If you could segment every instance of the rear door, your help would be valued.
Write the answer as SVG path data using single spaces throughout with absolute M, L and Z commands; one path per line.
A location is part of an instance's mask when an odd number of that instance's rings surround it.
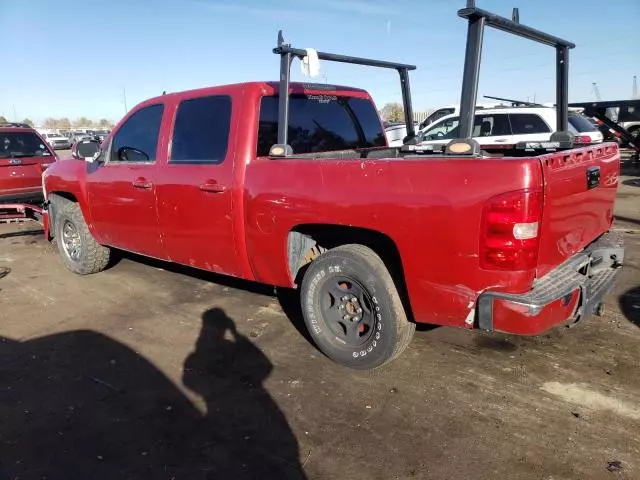
M 620 169 L 620 157 L 617 147 L 607 144 L 539 157 L 544 177 L 544 199 L 542 223 L 540 229 L 540 242 L 538 275 L 542 276 L 583 248 L 609 229 L 612 221 Z
M 234 231 L 234 149 L 235 127 L 238 123 L 239 106 L 234 103 L 231 96 L 221 94 L 182 99 L 177 105 L 172 106 L 174 121 L 167 164 L 162 166 L 157 177 L 157 198 L 160 229 L 168 258 L 172 261 L 220 273 L 237 276 L 241 273 L 240 258 L 237 252 Z
M 158 147 L 160 129 L 164 108 L 162 103 L 145 106 L 132 113 L 114 134 L 108 145 L 103 149 L 97 162 L 89 164 L 86 176 L 86 183 L 92 220 L 96 235 L 100 242 L 121 249 L 159 258 L 165 258 L 159 233 L 156 205 L 156 166 L 158 158 L 162 157 L 162 152 Z
M 2 131 L 0 135 L 0 197 L 10 197 L 14 195 L 21 195 L 41 190 L 43 169 L 56 159 L 55 155 L 45 141 L 32 131 Z

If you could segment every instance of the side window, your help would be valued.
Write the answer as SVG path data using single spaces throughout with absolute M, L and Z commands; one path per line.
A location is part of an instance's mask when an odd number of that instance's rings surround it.
M 432 140 L 453 139 L 458 135 L 459 125 L 459 117 L 454 117 L 444 120 L 442 120 L 431 126 L 423 133 L 423 140 Z
M 174 125 L 171 150 L 170 163 L 195 163 L 218 164 L 224 161 L 227 152 L 230 127 L 232 102 L 230 96 L 210 96 L 191 99 L 181 102 L 178 108 Z
M 551 132 L 550 128 L 540 116 L 536 114 L 526 113 L 520 114 L 509 114 L 510 123 L 514 135 L 528 134 L 545 133 Z
M 508 118 L 506 114 L 494 114 L 490 115 L 475 115 L 474 126 L 472 134 L 473 137 L 479 137 L 494 136 L 507 135 L 511 134 Z
M 110 159 L 111 162 L 152 162 L 156 160 L 157 146 L 160 127 L 164 108 L 164 104 L 157 104 L 143 108 L 132 114 L 116 133 L 113 138 Z

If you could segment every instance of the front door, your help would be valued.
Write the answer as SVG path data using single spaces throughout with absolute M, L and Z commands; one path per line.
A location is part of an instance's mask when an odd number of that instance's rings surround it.
M 166 165 L 159 171 L 156 183 L 157 187 L 159 223 L 168 260 L 220 273 L 237 276 L 241 276 L 241 264 L 236 250 L 233 203 L 234 191 L 234 163 L 233 146 L 230 141 L 235 135 L 232 126 L 239 122 L 232 119 L 237 108 L 232 108 L 232 98 L 227 95 L 212 95 L 204 97 L 187 98 L 170 108 L 176 110 L 170 149 Z
M 164 107 L 163 103 L 143 107 L 131 114 L 114 134 L 111 140 L 94 163 L 88 164 L 86 179 L 91 217 L 96 237 L 100 243 L 126 250 L 158 258 L 164 258 L 164 254 L 158 228 L 156 201 L 157 189 L 156 185 L 158 140 Z

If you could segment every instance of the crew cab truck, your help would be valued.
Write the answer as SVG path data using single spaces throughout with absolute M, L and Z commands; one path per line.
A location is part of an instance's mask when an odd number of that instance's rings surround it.
M 556 325 L 581 319 L 598 310 L 624 258 L 619 239 L 610 231 L 619 173 L 619 151 L 614 143 L 546 153 L 493 157 L 477 149 L 472 139 L 450 143 L 445 153 L 431 155 L 387 147 L 383 128 L 370 96 L 362 89 L 288 82 L 289 56 L 300 54 L 282 41 L 276 52 L 284 58 L 280 83 L 258 82 L 215 87 L 163 95 L 140 103 L 120 122 L 90 160 L 59 162 L 45 172 L 44 181 L 51 232 L 66 267 L 79 274 L 91 274 L 107 268 L 112 247 L 223 274 L 282 287 L 298 288 L 306 325 L 317 346 L 329 357 L 344 365 L 361 369 L 379 367 L 405 350 L 418 322 L 523 334 L 538 334 Z M 318 52 L 319 57 L 341 61 L 339 56 Z M 398 66 L 402 78 L 408 66 Z M 408 137 L 406 147 L 417 147 Z

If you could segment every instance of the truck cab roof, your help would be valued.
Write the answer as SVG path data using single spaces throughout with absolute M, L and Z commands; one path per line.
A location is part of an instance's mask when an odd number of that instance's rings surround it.
M 258 92 L 262 95 L 277 95 L 279 90 L 279 83 L 276 81 L 254 81 L 252 82 L 246 82 L 214 86 L 169 93 L 151 98 L 141 103 L 140 105 L 154 103 L 167 98 L 176 98 L 200 96 L 205 96 L 209 93 L 213 94 L 217 94 L 223 91 L 230 92 L 237 91 L 241 91 L 246 94 L 252 91 Z M 290 82 L 290 94 L 319 93 L 324 93 L 329 92 L 333 94 L 338 94 L 342 96 L 353 96 L 370 98 L 368 92 L 363 89 L 348 86 L 317 83 Z

